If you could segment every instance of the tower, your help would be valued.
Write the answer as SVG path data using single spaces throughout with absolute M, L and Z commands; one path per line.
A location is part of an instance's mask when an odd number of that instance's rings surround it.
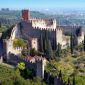
M 38 39 L 36 38 L 32 38 L 31 42 L 32 48 L 36 50 L 37 52 L 38 48 Z
M 45 59 L 41 57 L 41 59 L 38 59 L 36 62 L 36 76 L 42 78 L 44 78 L 44 72 L 46 64 L 46 60 Z
M 22 10 L 22 18 L 24 21 L 28 21 L 30 19 L 30 15 L 29 10 Z
M 57 27 L 56 32 L 56 44 L 60 43 L 62 46 L 63 36 L 63 32 L 61 27 Z
M 57 23 L 56 24 L 56 19 L 54 19 L 53 22 L 53 28 L 56 29 Z

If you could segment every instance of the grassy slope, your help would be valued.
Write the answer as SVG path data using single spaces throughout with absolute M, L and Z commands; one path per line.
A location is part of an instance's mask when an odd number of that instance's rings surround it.
M 9 79 L 15 77 L 15 73 L 14 69 L 7 67 L 4 65 L 0 65 L 0 80 L 2 81 L 6 79 Z

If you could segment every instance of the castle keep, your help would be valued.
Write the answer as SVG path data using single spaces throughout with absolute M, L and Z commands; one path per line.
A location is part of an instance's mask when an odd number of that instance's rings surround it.
M 21 54 L 21 49 L 23 48 L 18 48 L 14 49 L 13 47 L 13 43 L 14 39 L 18 38 L 22 38 L 28 40 L 28 45 L 29 43 L 30 48 L 34 48 L 35 50 L 39 50 L 40 48 L 40 41 L 39 43 L 40 39 L 40 35 L 42 35 L 43 39 L 45 35 L 45 31 L 47 31 L 49 40 L 51 41 L 52 48 L 55 49 L 56 49 L 56 45 L 59 43 L 61 44 L 61 48 L 63 49 L 69 46 L 70 46 L 70 36 L 65 36 L 64 34 L 64 30 L 62 26 L 58 26 L 58 25 L 55 19 L 48 19 L 50 20 L 46 19 L 40 19 L 32 18 L 30 15 L 30 11 L 26 10 L 23 10 L 22 13 L 22 18 L 21 22 L 20 22 L 17 24 L 16 24 L 11 33 L 10 39 L 8 40 L 7 41 L 6 48 L 7 46 L 7 56 L 9 52 L 14 54 L 17 55 Z M 77 36 L 78 42 L 78 44 L 82 43 L 82 42 L 84 39 L 84 33 L 85 32 L 81 31 L 81 35 L 79 35 Z

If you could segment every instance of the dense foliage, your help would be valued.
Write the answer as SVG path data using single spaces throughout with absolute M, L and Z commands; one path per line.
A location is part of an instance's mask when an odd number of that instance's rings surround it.
M 73 78 L 73 74 L 75 74 L 75 81 L 76 85 L 84 85 L 85 83 L 85 52 L 77 52 L 79 53 L 75 55 L 77 56 L 71 54 L 69 51 L 69 48 L 68 51 L 64 50 L 62 50 L 61 57 L 57 57 L 54 59 L 47 62 L 46 71 L 48 73 L 49 73 L 54 76 L 58 76 L 59 71 L 61 70 L 62 72 L 63 77 L 62 75 L 64 81 L 67 82 L 68 82 L 68 78 L 70 78 L 71 85 L 73 82 L 72 83 Z
M 20 39 L 15 39 L 13 42 L 13 46 L 14 48 L 19 47 L 26 47 L 27 44 L 25 40 L 23 39 L 18 38 Z
M 0 65 L 0 81 L 1 85 L 43 85 L 41 84 L 45 85 L 45 83 L 39 78 L 27 79 L 23 79 L 25 78 L 21 77 L 19 69 L 15 69 L 7 67 L 8 66 Z M 29 73 L 30 73 L 30 72 L 29 71 Z

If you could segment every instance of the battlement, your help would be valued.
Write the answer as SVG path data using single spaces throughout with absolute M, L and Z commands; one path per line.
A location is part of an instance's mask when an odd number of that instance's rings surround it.
M 27 10 L 23 10 L 22 12 L 22 16 L 23 20 L 24 20 L 31 23 L 33 28 L 36 29 L 44 30 L 48 30 L 55 31 L 57 24 L 55 19 L 46 19 L 38 18 L 34 18 L 32 17 L 28 19 L 28 17 L 30 14 L 31 13 Z
M 29 56 L 24 59 L 24 60 L 31 63 L 41 62 L 45 60 L 46 62 L 46 58 L 45 58 L 41 56 L 35 56 L 33 57 Z
M 33 27 L 33 29 L 39 29 L 43 31 L 44 30 L 54 31 L 57 30 L 52 28 L 46 27 L 41 27 L 35 26 L 37 27 Z
M 22 51 L 24 49 L 21 47 L 15 47 L 17 48 L 13 48 L 18 51 Z
M 41 30 L 43 29 L 47 30 L 45 29 L 56 29 L 56 21 L 51 19 L 50 20 L 46 19 L 33 19 L 32 21 L 31 19 L 32 25 L 32 27 L 35 28 L 40 28 Z

